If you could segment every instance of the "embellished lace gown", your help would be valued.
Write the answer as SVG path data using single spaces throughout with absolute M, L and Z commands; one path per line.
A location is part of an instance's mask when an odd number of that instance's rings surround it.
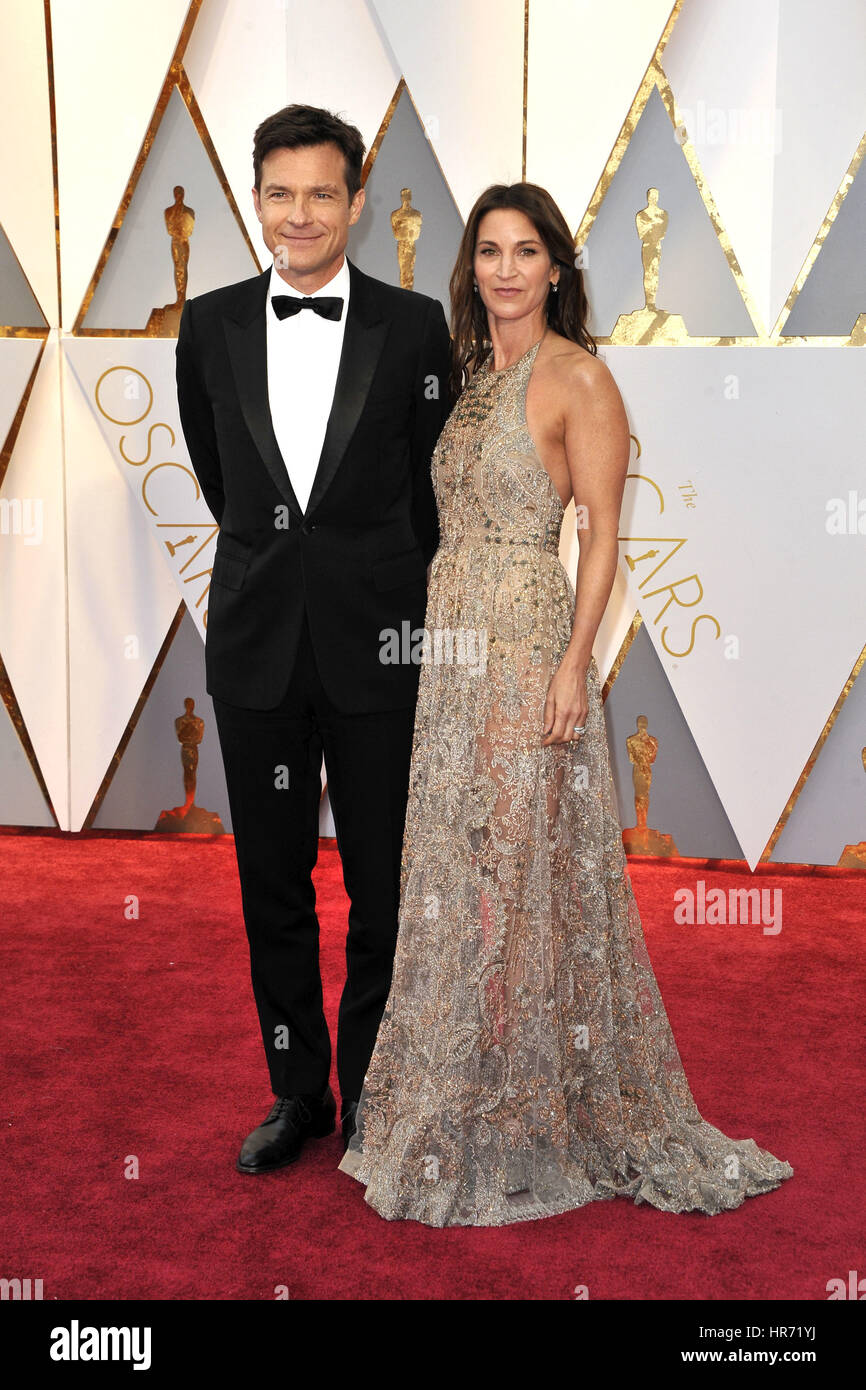
M 538 343 L 510 367 L 494 372 L 489 357 L 457 401 L 436 446 L 432 463 L 442 541 L 432 564 L 426 620 L 431 648 L 421 670 L 402 861 L 399 930 L 391 989 L 359 1103 L 357 1131 L 339 1167 L 366 1186 L 365 1201 L 386 1219 L 410 1218 L 430 1225 L 499 1225 L 540 1218 L 621 1194 L 670 1212 L 718 1213 L 779 1185 L 794 1170 L 749 1139 L 731 1140 L 701 1117 L 690 1091 L 649 958 L 627 870 L 610 767 L 597 666 L 589 663 L 586 734 L 570 743 L 541 747 L 545 693 L 572 633 L 575 591 L 557 556 L 563 506 L 526 429 L 524 398 Z

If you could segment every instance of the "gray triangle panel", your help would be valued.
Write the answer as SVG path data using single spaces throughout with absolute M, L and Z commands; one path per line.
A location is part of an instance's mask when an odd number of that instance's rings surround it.
M 745 857 L 644 625 L 640 626 L 604 706 L 613 773 L 622 827 L 636 825 L 632 771 L 625 740 L 637 731 L 636 718 L 642 714 L 648 717 L 648 732 L 660 741 L 653 769 L 647 824 L 662 834 L 672 835 L 679 856 L 741 859 Z
M 14 826 L 54 827 L 55 823 L 25 750 L 14 726 L 4 702 L 0 699 L 0 824 Z
M 423 215 L 416 249 L 413 289 L 439 299 L 450 319 L 449 281 L 463 231 L 462 220 L 407 92 L 402 92 L 365 184 L 366 203 L 358 223 L 350 229 L 347 255 L 366 273 L 399 287 L 400 275 L 396 241 L 392 231 L 391 214 L 401 206 L 401 188 L 411 188 L 411 205 Z
M 755 330 L 724 252 L 657 89 L 653 89 L 600 206 L 585 243 L 585 280 L 591 308 L 590 331 L 597 336 L 609 337 L 619 316 L 644 307 L 642 249 L 634 218 L 646 204 L 648 188 L 658 187 L 658 204 L 669 216 L 661 244 L 657 308 L 683 317 L 689 337 L 755 336 Z
M 863 760 L 863 750 L 866 745 L 866 670 L 864 666 L 838 714 L 815 763 L 779 836 L 770 858 L 775 863 L 837 864 L 846 847 L 866 842 L 866 771 Z
M 44 329 L 48 326 L 38 303 L 5 233 L 0 226 L 0 326 L 11 328 Z
M 866 160 L 861 165 L 826 235 L 822 246 L 782 328 L 782 334 L 792 336 L 848 336 L 860 314 L 866 313 Z
M 231 831 L 230 812 L 213 706 L 205 687 L 204 646 L 190 614 L 186 611 L 93 824 L 94 828 L 153 831 L 161 812 L 183 804 L 184 797 L 181 749 L 175 733 L 175 719 L 184 713 L 184 698 L 194 699 L 194 713 L 204 719 L 204 733 L 199 749 L 195 805 L 218 814 L 227 833 Z

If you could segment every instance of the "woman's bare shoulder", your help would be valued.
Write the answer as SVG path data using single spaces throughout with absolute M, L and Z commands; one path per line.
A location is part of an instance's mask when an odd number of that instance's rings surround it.
M 550 375 L 551 385 L 572 397 L 576 393 L 605 391 L 616 387 L 612 374 L 604 361 L 579 344 L 549 329 L 549 338 L 546 360 Z

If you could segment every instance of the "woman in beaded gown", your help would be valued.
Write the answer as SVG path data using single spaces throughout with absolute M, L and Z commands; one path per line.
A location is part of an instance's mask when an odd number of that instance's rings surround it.
M 778 1186 L 794 1170 L 749 1139 L 731 1140 L 701 1117 L 692 1097 L 649 958 L 627 869 L 608 754 L 599 675 L 590 648 L 613 583 L 618 523 L 628 455 L 628 429 L 621 400 L 584 327 L 586 302 L 567 224 L 549 194 L 533 185 L 494 186 L 481 195 L 469 218 L 451 284 L 457 400 L 434 450 L 432 464 L 442 539 L 431 566 L 425 629 L 430 645 L 421 668 L 402 862 L 399 926 L 391 988 L 341 1169 L 365 1185 L 365 1201 L 386 1219 L 411 1219 L 431 1225 L 499 1225 L 539 1218 L 621 1194 L 670 1212 L 719 1213 Z M 540 407 L 556 422 L 562 390 L 590 359 L 592 389 L 612 399 L 591 468 L 583 457 L 591 440 L 570 425 L 574 403 L 564 406 L 561 484 L 588 513 L 601 542 L 582 543 L 576 593 L 558 557 L 564 502 L 533 441 L 526 419 L 527 388 L 538 362 Z M 508 363 L 497 371 L 491 341 Z

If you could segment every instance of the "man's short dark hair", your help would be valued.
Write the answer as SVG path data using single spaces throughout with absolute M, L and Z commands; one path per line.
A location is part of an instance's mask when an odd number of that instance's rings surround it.
M 362 185 L 362 173 L 365 148 L 362 137 L 358 129 L 325 109 L 299 104 L 292 104 L 265 119 L 255 131 L 253 153 L 255 188 L 260 191 L 263 159 L 271 152 L 280 148 L 292 149 L 330 143 L 336 145 L 344 156 L 345 178 L 350 203 Z

